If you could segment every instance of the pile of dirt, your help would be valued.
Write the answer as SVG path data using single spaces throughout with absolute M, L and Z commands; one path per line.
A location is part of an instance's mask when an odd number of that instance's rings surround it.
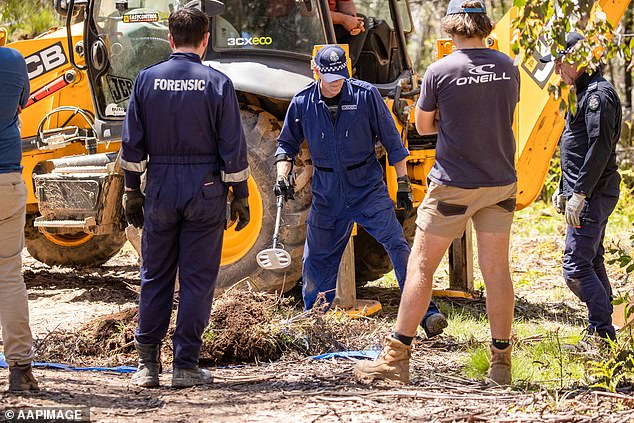
M 324 313 L 324 307 L 319 305 L 309 312 L 299 312 L 289 304 L 289 300 L 269 294 L 242 290 L 244 291 L 230 291 L 216 300 L 211 316 L 210 323 L 203 336 L 203 348 L 200 360 L 213 364 L 225 364 L 276 361 L 284 355 L 297 355 L 304 356 L 351 349 L 362 349 L 376 346 L 384 331 L 380 321 L 366 319 L 354 320 L 344 314 L 336 312 Z
M 202 359 L 214 363 L 218 362 L 227 363 L 278 360 L 282 352 L 277 344 L 277 333 L 270 324 L 276 320 L 276 315 L 284 312 L 284 304 L 272 302 L 272 296 L 266 294 L 235 290 L 222 296 L 216 300 L 211 313 L 210 322 L 203 336 L 203 347 L 201 353 Z
M 327 352 L 376 347 L 387 329 L 383 321 L 374 319 L 353 320 L 344 314 L 336 312 L 323 313 L 323 308 L 317 308 L 307 312 L 300 312 L 290 304 L 290 300 L 275 295 L 235 289 L 228 291 L 214 301 L 209 325 L 204 333 L 201 360 L 202 364 L 235 364 L 276 361 L 285 355 L 313 355 Z M 89 321 L 76 331 L 57 331 L 50 333 L 37 345 L 37 361 L 54 361 L 77 365 L 100 365 L 104 366 L 133 365 L 136 361 L 134 350 L 134 332 L 137 322 L 137 308 L 135 307 Z M 169 366 L 172 360 L 171 337 L 173 333 L 176 313 L 174 311 L 166 341 L 163 345 L 161 357 L 164 365 Z
M 352 319 L 340 312 L 332 312 L 324 313 L 326 307 L 317 305 L 312 311 L 303 312 L 292 306 L 289 299 L 269 294 L 244 290 L 229 291 L 215 301 L 209 325 L 204 334 L 201 361 L 210 364 L 227 364 L 275 361 L 284 356 L 301 356 L 321 354 L 327 352 L 371 348 L 377 346 L 382 336 L 387 330 L 383 321 L 372 319 Z
M 138 310 L 135 306 L 115 313 L 99 317 L 84 324 L 75 331 L 53 331 L 36 344 L 36 357 L 38 361 L 59 362 L 75 365 L 89 365 L 98 364 L 104 366 L 113 366 L 132 363 L 136 360 L 134 346 L 134 329 L 137 324 Z

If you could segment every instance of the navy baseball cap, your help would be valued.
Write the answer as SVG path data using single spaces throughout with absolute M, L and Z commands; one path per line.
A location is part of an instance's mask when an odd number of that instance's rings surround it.
M 557 54 L 554 58 L 552 54 L 545 55 L 538 60 L 543 63 L 547 63 L 551 62 L 564 56 L 571 51 L 578 42 L 585 39 L 582 35 L 576 32 L 570 32 L 566 34 L 566 44 L 564 49 L 557 51 Z
M 321 79 L 327 82 L 333 82 L 340 79 L 344 79 L 350 76 L 347 67 L 348 63 L 345 51 L 340 47 L 336 45 L 329 45 L 320 49 L 316 54 L 314 58 L 314 63 L 320 74 Z
M 468 14 L 486 14 L 486 8 L 483 2 L 479 0 L 479 7 L 465 7 L 464 4 L 474 1 L 472 0 L 451 0 L 449 3 L 446 15 L 467 13 Z

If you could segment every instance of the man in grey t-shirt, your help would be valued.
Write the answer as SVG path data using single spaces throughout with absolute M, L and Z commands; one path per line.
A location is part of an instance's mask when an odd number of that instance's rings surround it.
M 417 113 L 418 128 L 423 123 L 425 117 L 432 118 L 437 109 L 440 117 L 437 128 L 422 128 L 428 132 L 438 132 L 438 141 L 436 149 L 436 161 L 428 176 L 435 183 L 448 186 L 471 188 L 509 185 L 517 181 L 514 163 L 515 147 L 512 125 L 515 106 L 519 98 L 519 71 L 508 56 L 498 51 L 484 47 L 460 48 L 429 66 L 424 74 L 418 106 L 423 113 Z
M 359 362 L 355 370 L 358 376 L 369 378 L 395 379 L 407 382 L 409 378 L 409 359 L 417 325 L 428 306 L 432 291 L 433 275 L 451 242 L 462 234 L 469 219 L 473 219 L 477 235 L 480 266 L 487 290 L 487 308 L 492 336 L 489 380 L 502 386 L 511 383 L 511 352 L 510 337 L 514 305 L 514 295 L 509 266 L 509 236 L 515 207 L 516 175 L 514 164 L 515 144 L 512 128 L 514 111 L 519 97 L 519 71 L 508 56 L 485 47 L 485 40 L 493 26 L 481 1 L 451 0 L 441 26 L 451 37 L 457 48 L 455 52 L 431 65 L 424 76 L 416 116 L 416 128 L 421 135 L 438 133 L 435 164 L 429 174 L 430 184 L 426 197 L 418 210 L 417 229 L 408 265 L 407 276 L 394 333 L 386 339 L 386 345 L 380 357 L 371 362 Z

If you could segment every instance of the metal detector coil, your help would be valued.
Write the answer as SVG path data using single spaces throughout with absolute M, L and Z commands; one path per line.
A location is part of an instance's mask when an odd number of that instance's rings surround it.
M 271 270 L 282 269 L 290 266 L 291 262 L 291 258 L 290 254 L 286 251 L 280 248 L 271 248 L 260 251 L 257 255 L 256 258 L 258 265 L 262 268 L 267 270 Z
M 291 265 L 291 257 L 289 253 L 283 249 L 283 245 L 279 241 L 279 230 L 281 222 L 281 215 L 284 199 L 284 195 L 278 195 L 276 201 L 277 209 L 275 225 L 273 237 L 272 248 L 265 249 L 259 252 L 256 256 L 257 265 L 266 270 L 274 270 L 286 268 Z

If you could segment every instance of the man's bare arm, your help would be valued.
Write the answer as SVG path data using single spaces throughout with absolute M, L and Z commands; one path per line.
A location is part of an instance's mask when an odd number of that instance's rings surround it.
M 403 160 L 394 164 L 394 167 L 398 177 L 406 176 L 407 174 L 407 170 L 406 159 Z
M 431 111 L 430 112 L 422 110 L 420 107 L 416 107 L 415 118 L 416 127 L 417 131 L 420 135 L 425 135 L 436 134 L 438 130 L 437 110 Z
M 349 1 L 338 1 L 337 4 L 337 10 L 344 13 L 348 15 L 355 16 L 357 15 L 356 7 L 354 3 L 355 2 L 351 0 Z
M 349 32 L 355 30 L 363 30 L 363 19 L 350 15 L 341 12 L 331 11 L 331 17 L 334 25 L 341 25 Z

